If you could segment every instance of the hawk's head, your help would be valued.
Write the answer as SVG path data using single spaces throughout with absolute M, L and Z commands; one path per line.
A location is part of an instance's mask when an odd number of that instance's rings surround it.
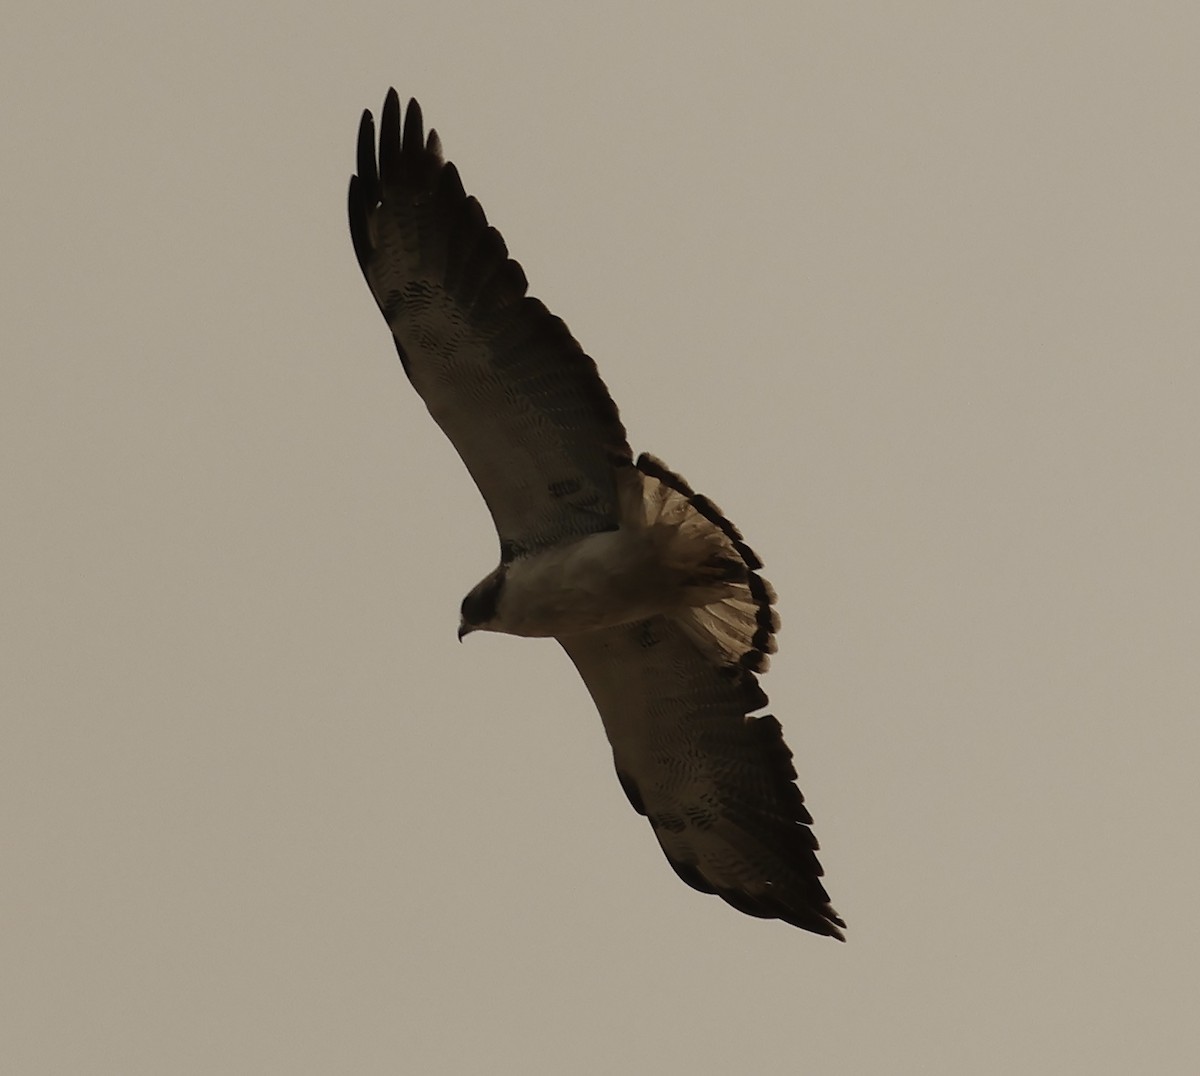
M 460 641 L 470 632 L 480 629 L 487 630 L 496 616 L 507 573 L 507 566 L 502 564 L 487 576 L 470 591 L 462 602 L 460 624 L 458 630 L 458 637 Z

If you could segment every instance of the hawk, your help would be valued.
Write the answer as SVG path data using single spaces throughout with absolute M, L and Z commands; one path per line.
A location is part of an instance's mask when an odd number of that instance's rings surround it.
M 653 455 L 633 456 L 618 411 L 594 365 L 560 319 L 527 293 L 526 277 L 476 199 L 466 194 L 455 165 L 445 161 L 435 130 L 425 135 L 421 108 L 411 99 L 404 116 L 394 88 L 385 99 L 377 142 L 372 113 L 363 112 L 349 197 L 349 225 L 358 263 L 388 326 L 408 378 L 466 465 L 493 518 L 500 542 L 500 563 L 462 601 L 459 638 L 477 630 L 556 639 L 574 663 L 598 709 L 610 743 L 619 780 L 634 809 L 647 818 L 669 863 L 684 882 L 745 912 L 843 940 L 844 922 L 829 904 L 808 811 L 777 719 L 760 712 L 768 701 L 758 681 L 776 647 L 775 593 L 760 573 L 761 562 L 723 512 Z

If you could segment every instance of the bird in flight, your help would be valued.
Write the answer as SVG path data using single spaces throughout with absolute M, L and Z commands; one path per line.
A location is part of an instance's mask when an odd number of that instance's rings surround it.
M 779 625 L 772 586 L 758 573 L 762 564 L 721 510 L 650 453 L 634 458 L 616 407 L 593 363 L 560 320 L 528 293 L 526 277 L 476 199 L 466 194 L 455 166 L 445 161 L 436 131 L 425 134 L 420 106 L 411 99 L 404 116 L 394 88 L 385 97 L 377 145 L 373 115 L 364 111 L 358 134 L 357 171 L 349 185 L 349 225 L 359 266 L 391 332 L 405 373 L 473 477 L 493 518 L 500 542 L 500 563 L 462 600 L 459 637 L 478 630 L 556 639 L 573 662 L 599 710 L 614 756 L 618 778 L 635 811 L 646 816 L 669 863 L 684 882 L 745 912 L 843 940 L 844 922 L 829 904 L 807 808 L 777 719 L 759 712 L 768 702 L 756 676 L 765 671 Z

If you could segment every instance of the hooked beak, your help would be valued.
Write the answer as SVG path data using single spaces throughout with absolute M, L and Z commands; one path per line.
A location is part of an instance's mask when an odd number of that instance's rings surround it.
M 460 623 L 457 633 L 458 640 L 460 644 L 465 636 L 475 630 L 476 630 L 474 626 L 464 623 Z

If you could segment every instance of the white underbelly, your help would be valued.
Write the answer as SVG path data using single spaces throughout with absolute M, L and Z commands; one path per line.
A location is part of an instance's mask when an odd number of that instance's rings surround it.
M 589 536 L 510 563 L 496 628 L 509 634 L 540 637 L 570 635 L 642 619 L 664 612 L 678 600 L 655 555 L 653 540 L 645 530 L 624 529 Z

